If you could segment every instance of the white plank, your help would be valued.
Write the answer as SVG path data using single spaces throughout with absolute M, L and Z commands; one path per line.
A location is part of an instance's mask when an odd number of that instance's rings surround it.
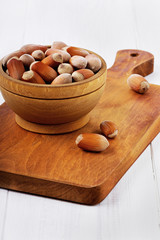
M 160 225 L 160 149 L 159 151 L 160 147 L 160 133 L 153 141 L 151 145 L 152 162 L 153 178 L 155 183 L 156 195 L 157 204 L 157 208 L 159 219 L 159 227 Z
M 61 201 L 38 197 L 15 193 L 16 192 L 9 192 L 8 213 L 6 219 L 6 223 L 4 233 L 4 239 L 10 240 L 10 239 L 37 240 L 46 239 L 48 240 L 53 239 L 57 240 L 66 239 L 64 240 L 75 239 L 79 240 L 82 239 L 98 239 L 97 234 L 97 228 L 98 224 L 97 211 L 98 207 L 90 207 Z
M 5 190 L 0 188 L 0 239 L 3 239 L 4 227 L 6 217 L 7 205 L 8 190 Z
M 100 204 L 96 206 L 87 206 L 23 194 L 9 191 L 9 194 L 5 221 L 3 221 L 3 212 L 0 206 L 0 221 L 3 231 L 3 240 L 35 239 L 53 239 L 58 240 L 87 239 L 100 240 L 107 239 L 112 240 L 131 239 L 141 240 L 152 239 L 156 240 L 160 238 L 158 225 L 159 221 L 158 216 L 156 197 L 157 191 L 153 179 L 150 149 L 148 148 L 121 180 L 105 200 Z M 157 2 L 150 4 L 152 2 L 137 1 L 133 2 L 125 0 L 121 1 L 110 0 L 104 1 L 100 0 L 62 1 L 34 1 L 30 0 L 26 1 L 6 1 L 2 3 L 4 9 L 0 16 L 0 20 L 4 22 L 9 3 L 10 8 L 6 24 L 1 27 L 1 34 L 0 42 L 4 47 L 0 53 L 1 57 L 8 52 L 12 51 L 26 43 L 43 43 L 50 44 L 54 40 L 62 40 L 67 43 L 91 49 L 104 57 L 109 67 L 113 64 L 115 56 L 117 50 L 127 48 L 139 48 L 154 52 L 158 58 L 159 38 L 158 30 L 159 12 Z M 147 78 L 157 84 L 159 80 L 154 80 L 159 74 L 159 59 L 156 64 L 155 74 Z M 152 37 L 149 33 L 152 24 L 154 26 L 152 31 Z M 150 10 L 152 5 L 153 11 L 153 18 Z M 153 152 L 157 151 L 157 147 L 153 147 Z M 148 31 L 147 23 L 150 27 Z
M 121 240 L 126 239 L 133 240 L 152 239 L 157 240 L 160 238 L 160 234 L 158 214 L 156 206 L 156 195 L 155 188 L 152 176 L 150 156 L 150 147 L 148 147 L 139 158 L 128 171 L 109 195 L 100 205 L 100 220 L 102 224 L 102 239 L 106 239 L 106 237 L 111 240 Z
M 155 1 L 149 0 L 132 0 L 132 4 L 134 15 L 134 21 L 136 26 L 137 46 L 137 48 L 147 51 L 152 52 L 155 57 L 155 64 L 154 73 L 147 77 L 147 80 L 151 83 L 157 84 L 160 85 L 160 60 L 159 47 L 160 37 L 159 30 L 160 24 L 159 26 L 160 21 L 159 8 L 159 0 L 153 0 Z

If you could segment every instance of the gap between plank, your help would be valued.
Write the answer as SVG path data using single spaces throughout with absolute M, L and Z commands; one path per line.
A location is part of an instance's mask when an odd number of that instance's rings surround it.
M 152 142 L 150 145 L 151 157 L 152 169 L 153 175 L 153 179 L 155 184 L 156 198 L 157 205 L 158 215 L 158 221 L 159 219 L 158 223 L 159 229 L 160 227 L 160 195 L 158 183 L 156 168 L 155 163 L 154 155 L 153 151 Z
M 5 206 L 5 210 L 3 223 L 2 230 L 1 238 L 0 239 L 3 240 L 4 240 L 4 234 L 6 222 L 7 213 L 8 203 L 9 190 L 7 190 L 7 194 Z

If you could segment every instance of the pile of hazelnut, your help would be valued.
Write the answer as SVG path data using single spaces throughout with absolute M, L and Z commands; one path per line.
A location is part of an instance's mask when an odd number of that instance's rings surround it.
M 82 81 L 91 77 L 101 69 L 102 63 L 99 57 L 94 54 L 90 54 L 89 52 L 84 49 L 71 46 L 67 46 L 64 42 L 57 41 L 52 43 L 51 47 L 47 46 L 31 44 L 25 45 L 18 50 L 4 57 L 2 62 L 4 69 L 7 74 L 13 78 L 23 81 L 32 83 L 43 84 L 49 84 L 53 85 L 58 84 L 65 84 L 75 82 Z

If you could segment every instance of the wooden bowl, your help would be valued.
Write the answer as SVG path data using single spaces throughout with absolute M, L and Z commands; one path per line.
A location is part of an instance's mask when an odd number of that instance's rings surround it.
M 54 134 L 70 132 L 78 129 L 86 125 L 89 120 L 89 113 L 95 106 L 98 102 L 103 92 L 105 86 L 107 70 L 105 61 L 100 56 L 96 54 L 102 61 L 102 67 L 99 72 L 92 77 L 88 79 L 81 82 L 76 82 L 68 84 L 56 85 L 57 86 L 38 84 L 28 83 L 18 80 L 14 79 L 9 76 L 3 71 L 2 64 L 2 59 L 0 65 L 0 86 L 2 94 L 7 104 L 16 114 L 15 118 L 18 125 L 27 130 L 34 132 L 49 134 Z

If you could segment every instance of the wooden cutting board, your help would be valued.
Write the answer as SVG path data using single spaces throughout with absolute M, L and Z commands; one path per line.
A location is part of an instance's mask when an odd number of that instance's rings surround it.
M 91 113 L 91 117 L 90 121 L 86 126 L 79 130 L 71 133 L 60 135 L 47 135 L 32 133 L 24 130 L 15 123 L 14 114 L 5 103 L 0 106 L 0 187 L 40 195 L 82 203 L 87 204 L 96 204 L 103 200 L 138 157 L 157 134 L 160 130 L 160 86 L 152 85 L 149 90 L 145 95 L 138 94 L 129 89 L 126 82 L 127 77 L 132 73 L 138 73 L 145 76 L 153 71 L 153 64 L 154 58 L 152 54 L 138 50 L 122 50 L 117 53 L 116 59 L 114 64 L 108 71 L 108 76 L 105 91 L 99 103 Z M 116 123 L 119 129 L 119 134 L 115 139 L 109 140 L 110 144 L 109 148 L 100 153 L 96 153 L 86 152 L 78 148 L 75 144 L 75 139 L 80 133 L 89 132 L 100 133 L 99 124 L 104 120 L 110 120 Z

